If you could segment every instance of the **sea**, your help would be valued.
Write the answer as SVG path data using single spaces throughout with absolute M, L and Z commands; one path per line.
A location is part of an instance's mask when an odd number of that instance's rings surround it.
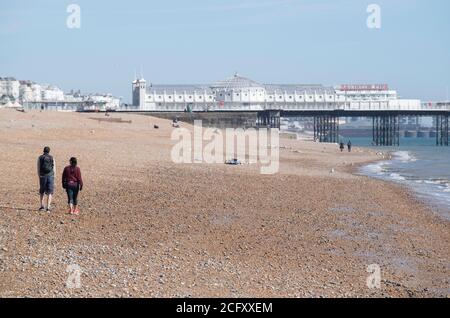
M 400 141 L 400 147 L 372 147 L 372 138 L 360 137 L 344 138 L 345 143 L 350 139 L 353 145 L 370 148 L 383 152 L 389 151 L 392 155 L 392 159 L 374 163 L 361 167 L 360 173 L 372 177 L 387 180 L 401 184 L 413 190 L 421 200 L 427 203 L 438 214 L 448 220 L 450 220 L 450 147 L 438 147 L 434 138 L 402 138 Z

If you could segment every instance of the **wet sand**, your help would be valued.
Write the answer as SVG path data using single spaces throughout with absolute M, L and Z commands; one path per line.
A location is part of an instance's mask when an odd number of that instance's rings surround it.
M 371 151 L 357 148 L 351 153 L 340 153 L 337 146 L 285 139 L 280 139 L 280 173 L 273 175 L 260 175 L 258 165 L 229 166 L 222 164 L 174 164 L 169 156 L 174 143 L 170 139 L 172 129 L 170 121 L 139 115 L 111 114 L 128 122 L 102 122 L 90 118 L 105 118 L 103 114 L 21 112 L 0 109 L 0 297 L 9 297 L 290 297 L 448 297 L 450 293 L 450 239 L 449 222 L 439 217 L 407 190 L 397 185 L 352 174 L 358 165 L 381 158 Z M 38 180 L 36 174 L 36 159 L 45 145 L 49 145 L 57 162 L 56 194 L 51 215 L 38 212 Z M 60 174 L 70 156 L 77 156 L 86 185 L 81 195 L 81 216 L 66 215 L 66 196 L 60 184 Z M 369 264 L 379 264 L 381 271 L 381 289 L 369 289 L 366 284 Z M 81 270 L 81 288 L 69 289 L 66 285 L 69 265 L 77 265 Z

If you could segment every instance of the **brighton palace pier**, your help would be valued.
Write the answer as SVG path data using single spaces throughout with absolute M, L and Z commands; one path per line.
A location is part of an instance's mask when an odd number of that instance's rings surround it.
M 207 85 L 159 85 L 149 84 L 143 79 L 135 79 L 132 83 L 133 106 L 127 110 L 157 114 L 166 114 L 167 117 L 179 113 L 199 114 L 204 113 L 219 115 L 218 113 L 235 113 L 235 115 L 256 114 L 256 126 L 280 127 L 280 117 L 297 116 L 314 117 L 314 134 L 316 139 L 320 141 L 335 142 L 339 139 L 339 117 L 371 117 L 373 121 L 373 129 L 374 143 L 378 145 L 397 145 L 399 141 L 399 116 L 436 116 L 437 144 L 448 145 L 448 131 L 450 107 L 450 103 L 422 103 L 417 99 L 399 99 L 396 91 L 389 88 L 387 84 L 367 85 L 342 85 L 334 87 L 328 87 L 319 85 L 271 84 L 262 84 L 236 74 L 230 78 Z

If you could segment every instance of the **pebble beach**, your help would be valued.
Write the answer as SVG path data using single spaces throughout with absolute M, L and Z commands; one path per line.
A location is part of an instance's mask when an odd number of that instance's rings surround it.
M 358 167 L 383 158 L 378 152 L 361 148 L 341 153 L 336 145 L 280 138 L 280 170 L 272 175 L 260 175 L 258 164 L 231 166 L 223 164 L 175 164 L 169 155 L 175 142 L 171 140 L 172 122 L 148 116 L 111 113 L 111 118 L 121 118 L 115 121 L 103 121 L 104 114 L 29 111 L 24 113 L 8 109 L 0 109 L 0 297 L 450 297 L 450 224 L 407 189 L 399 185 L 356 174 Z M 52 213 L 38 212 L 38 179 L 36 175 L 36 159 L 48 145 L 57 163 L 56 188 Z M 71 156 L 76 156 L 83 174 L 84 188 L 79 197 L 81 214 L 76 216 L 66 214 L 66 196 L 60 181 L 62 170 Z M 368 267 L 376 263 L 381 271 L 381 288 L 367 287 Z M 81 271 L 80 286 L 68 289 L 67 281 L 74 264 Z M 190 125 L 181 122 L 182 128 L 193 129 Z

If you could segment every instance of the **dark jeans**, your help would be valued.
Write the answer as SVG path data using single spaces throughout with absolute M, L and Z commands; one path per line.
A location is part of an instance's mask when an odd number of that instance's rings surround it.
M 68 198 L 68 203 L 70 204 L 77 205 L 78 203 L 77 199 L 79 191 L 79 187 L 78 186 L 74 187 L 67 186 L 66 190 Z

